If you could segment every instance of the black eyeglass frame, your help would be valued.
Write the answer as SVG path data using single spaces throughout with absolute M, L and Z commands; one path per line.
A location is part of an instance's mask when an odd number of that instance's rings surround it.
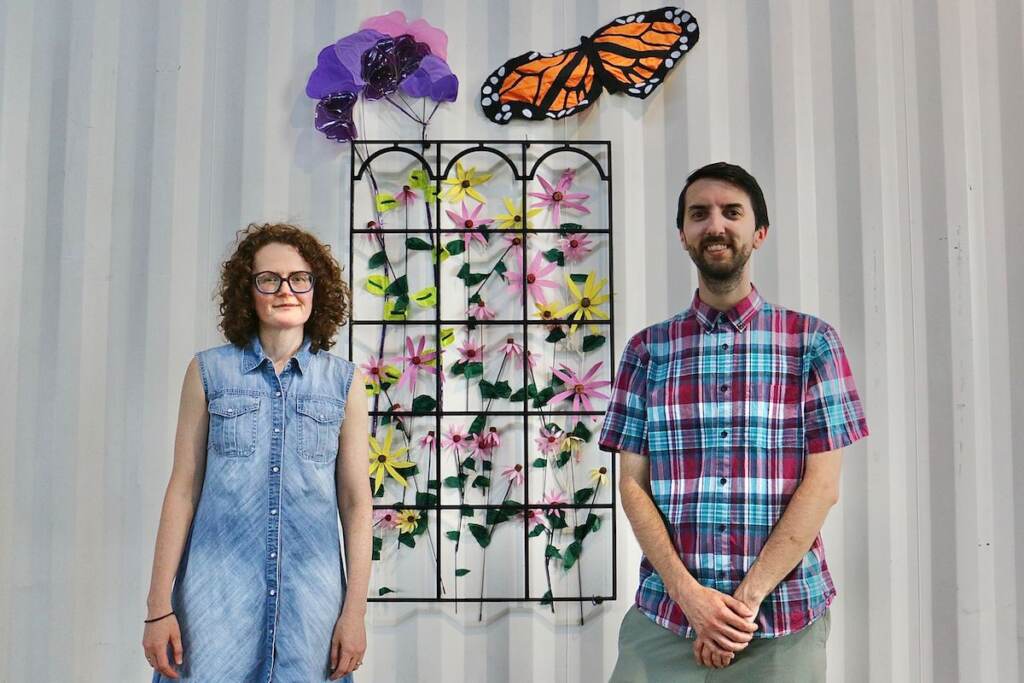
M 272 271 L 261 271 L 252 275 L 252 282 L 257 291 L 263 294 L 270 295 L 277 294 L 280 290 L 286 280 L 290 289 L 293 294 L 303 294 L 313 290 L 316 279 L 314 273 L 307 271 L 295 271 L 284 277 L 277 273 Z M 266 291 L 260 288 L 258 282 L 258 278 L 263 275 L 272 275 L 278 278 L 278 286 L 272 291 Z M 294 275 L 308 275 L 310 280 L 310 284 L 309 289 L 297 290 L 291 279 Z

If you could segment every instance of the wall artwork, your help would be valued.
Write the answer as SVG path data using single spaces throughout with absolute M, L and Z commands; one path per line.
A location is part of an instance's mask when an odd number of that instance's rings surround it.
M 596 443 L 613 370 L 612 322 L 611 150 L 609 142 L 365 141 L 352 145 L 350 275 L 354 301 L 350 337 L 351 355 L 366 375 L 371 412 L 369 483 L 374 493 L 374 568 L 371 600 L 476 603 L 473 614 L 483 620 L 485 603 L 531 600 L 551 607 L 558 601 L 580 601 L 579 620 L 583 622 L 583 603 L 614 599 L 614 461 Z

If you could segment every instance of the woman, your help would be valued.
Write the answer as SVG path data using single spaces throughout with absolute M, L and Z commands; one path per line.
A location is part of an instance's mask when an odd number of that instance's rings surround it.
M 351 362 L 327 353 L 338 327 L 346 321 L 352 296 L 330 251 L 313 236 L 291 225 L 249 225 L 222 271 L 220 285 L 221 328 L 230 343 L 198 353 L 188 366 L 182 390 L 172 472 L 163 505 L 155 552 L 143 646 L 156 681 L 309 683 L 343 678 L 360 666 L 366 645 L 364 620 L 371 559 L 372 512 L 367 476 L 367 410 L 364 381 Z M 342 566 L 337 522 L 339 514 L 344 532 L 347 584 Z

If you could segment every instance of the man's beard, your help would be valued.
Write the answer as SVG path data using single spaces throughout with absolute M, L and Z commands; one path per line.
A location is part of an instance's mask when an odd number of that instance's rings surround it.
M 740 281 L 745 266 L 751 256 L 752 250 L 750 244 L 738 250 L 735 243 L 724 237 L 710 237 L 702 240 L 696 249 L 692 248 L 687 243 L 687 251 L 703 277 L 705 281 L 712 290 L 728 291 Z M 731 258 L 726 258 L 711 260 L 707 259 L 705 248 L 715 244 L 723 244 L 731 250 Z

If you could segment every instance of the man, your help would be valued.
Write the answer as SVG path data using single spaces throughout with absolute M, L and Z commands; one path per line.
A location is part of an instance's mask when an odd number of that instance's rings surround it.
M 619 637 L 619 657 L 611 681 L 824 681 L 830 604 L 835 594 L 819 532 L 839 492 L 841 449 L 869 433 L 843 347 L 835 330 L 818 318 L 767 303 L 750 282 L 750 257 L 766 240 L 770 222 L 758 182 L 740 166 L 716 162 L 690 174 L 678 200 L 677 226 L 681 243 L 699 270 L 699 287 L 688 309 L 633 336 L 625 347 L 600 439 L 601 449 L 620 452 L 620 499 L 643 552 L 636 602 L 623 620 Z

